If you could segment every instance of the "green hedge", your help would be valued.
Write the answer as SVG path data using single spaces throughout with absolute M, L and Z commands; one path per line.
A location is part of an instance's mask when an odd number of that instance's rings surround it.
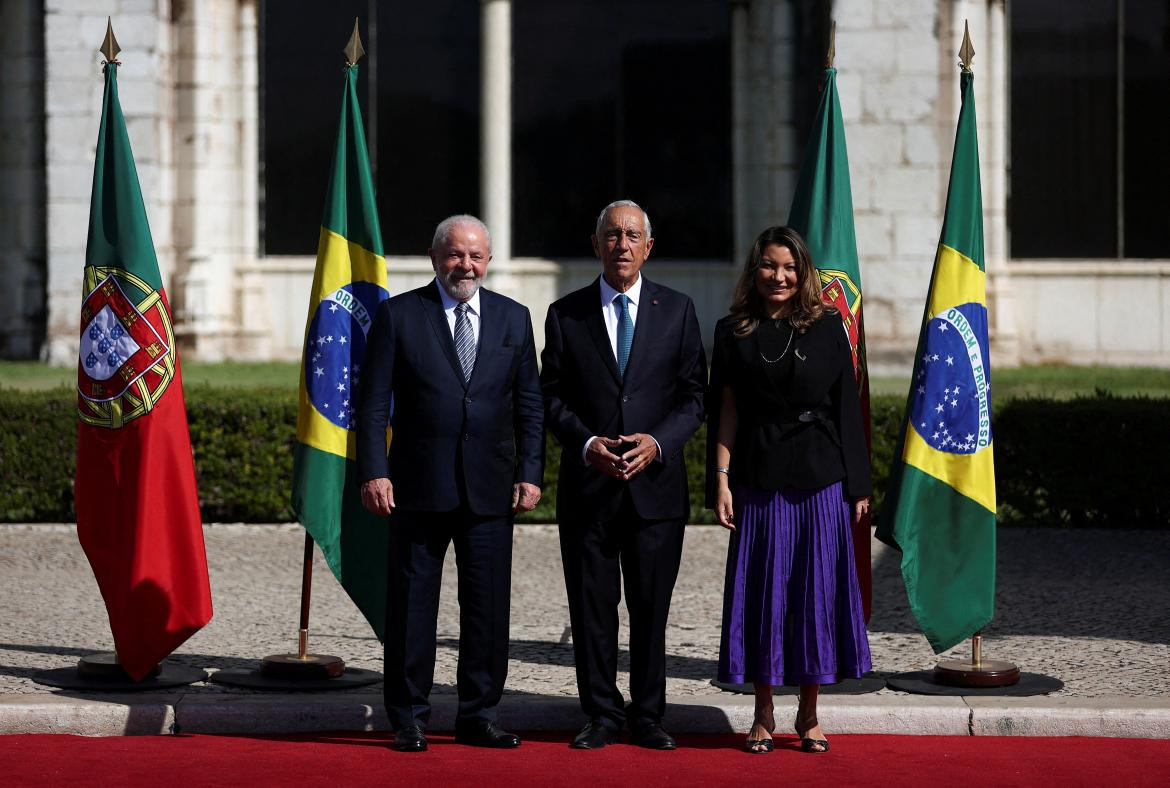
M 1100 391 L 1097 396 L 1063 401 L 1032 399 L 1010 400 L 995 407 L 995 453 L 1000 523 L 1005 524 L 1082 527 L 1170 528 L 1170 487 L 1162 448 L 1170 444 L 1170 399 L 1115 397 Z M 295 418 L 295 394 L 284 390 L 233 390 L 193 386 L 186 395 L 203 519 L 210 522 L 281 522 L 292 518 L 288 503 Z M 76 411 L 71 392 L 17 392 L 0 389 L 0 522 L 73 521 L 72 481 L 75 467 Z M 886 396 L 873 399 L 875 507 L 879 512 L 900 425 L 904 398 Z M 704 435 L 702 430 L 685 449 L 691 473 L 691 521 L 712 522 L 711 514 L 702 507 Z M 526 522 L 553 522 L 560 449 L 551 439 L 548 444 L 544 495 L 540 507 L 520 519 Z

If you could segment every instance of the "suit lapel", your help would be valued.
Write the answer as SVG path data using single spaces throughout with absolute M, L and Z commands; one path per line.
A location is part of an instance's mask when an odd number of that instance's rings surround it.
M 494 299 L 494 294 L 481 288 L 480 296 L 479 333 L 475 365 L 468 385 L 469 389 L 477 378 L 482 376 L 480 372 L 482 366 L 488 363 L 496 350 L 500 347 L 503 328 L 502 315 L 497 314 L 498 303 Z
M 618 369 L 614 352 L 609 340 L 601 310 L 600 277 L 585 292 L 586 299 L 591 301 L 585 305 L 585 323 L 603 363 L 618 384 L 621 385 L 621 376 Z
M 442 302 L 439 295 L 437 282 L 433 282 L 419 294 L 423 304 L 424 311 L 434 332 L 436 341 L 446 357 L 461 384 L 467 389 L 467 384 L 464 380 L 462 368 L 458 359 L 450 329 L 442 308 Z M 481 332 L 483 323 L 481 318 Z
M 645 350 L 651 343 L 653 334 L 657 329 L 657 322 L 659 318 L 657 311 L 660 307 L 656 298 L 658 288 L 643 276 L 640 300 L 637 306 L 637 317 L 632 345 L 626 371 L 626 380 L 650 363 Z

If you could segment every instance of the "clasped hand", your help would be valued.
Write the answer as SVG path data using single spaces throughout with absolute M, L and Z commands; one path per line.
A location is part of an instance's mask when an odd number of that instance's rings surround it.
M 591 441 L 586 451 L 586 461 L 603 473 L 612 477 L 628 481 L 643 471 L 658 456 L 658 445 L 650 435 L 643 433 L 634 433 L 629 435 L 620 435 L 616 438 L 598 436 Z M 624 444 L 634 444 L 633 448 L 620 455 L 613 451 Z

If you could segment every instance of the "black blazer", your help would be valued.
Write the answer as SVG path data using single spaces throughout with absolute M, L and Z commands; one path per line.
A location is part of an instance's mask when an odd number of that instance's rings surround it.
M 477 357 L 471 380 L 465 385 L 448 322 L 443 313 L 437 282 L 425 286 L 382 302 L 370 332 L 359 391 L 357 462 L 360 481 L 389 476 L 398 508 L 421 511 L 450 511 L 459 507 L 461 478 L 468 507 L 478 515 L 499 516 L 510 512 L 513 483 L 541 484 L 543 471 L 543 411 L 529 310 L 515 301 L 486 289 L 480 289 L 480 330 Z M 393 436 L 387 457 L 386 430 L 392 393 L 393 397 Z
M 627 483 L 603 474 L 580 460 L 584 444 L 593 435 L 609 437 L 636 432 L 648 433 L 658 441 L 663 455 L 627 484 L 638 516 L 647 519 L 680 518 L 690 514 L 683 446 L 702 423 L 706 360 L 693 304 L 688 296 L 643 278 L 635 331 L 624 381 L 620 376 L 601 313 L 599 279 L 551 304 L 547 316 L 541 375 L 547 425 L 563 446 L 557 495 L 558 520 L 564 521 L 602 512 L 618 501 Z
M 792 374 L 776 382 L 770 377 L 761 358 L 758 330 L 745 337 L 734 336 L 730 314 L 718 321 L 715 328 L 711 381 L 708 396 L 707 506 L 714 508 L 716 488 L 715 455 L 724 385 L 731 387 L 737 405 L 737 427 L 730 467 L 730 482 L 762 490 L 819 489 L 844 478 L 845 494 L 852 499 L 871 495 L 870 465 L 849 343 L 839 314 L 833 310 L 809 327 L 805 334 L 795 334 L 792 344 Z

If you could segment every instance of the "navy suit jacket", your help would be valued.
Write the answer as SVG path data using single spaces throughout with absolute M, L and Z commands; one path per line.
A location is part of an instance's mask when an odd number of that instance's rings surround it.
M 703 422 L 706 361 L 693 302 L 686 295 L 643 278 L 633 341 L 624 379 L 619 373 L 601 313 L 599 279 L 553 303 L 548 310 L 541 373 L 547 426 L 564 446 L 557 492 L 558 519 L 562 522 L 611 510 L 627 485 L 637 514 L 644 519 L 680 518 L 690 514 L 683 446 Z M 658 441 L 662 455 L 628 483 L 603 474 L 580 460 L 585 441 L 595 435 L 609 437 L 637 432 L 648 433 Z
M 357 462 L 360 481 L 387 476 L 393 484 L 396 507 L 414 511 L 453 511 L 464 503 L 475 515 L 498 516 L 510 513 L 513 483 L 541 484 L 543 471 L 543 412 L 531 320 L 527 308 L 507 297 L 480 289 L 480 331 L 476 361 L 471 379 L 465 384 L 436 281 L 425 286 L 382 302 L 370 332 L 359 392 Z M 386 431 L 392 394 L 393 398 L 393 437 L 387 453 Z

